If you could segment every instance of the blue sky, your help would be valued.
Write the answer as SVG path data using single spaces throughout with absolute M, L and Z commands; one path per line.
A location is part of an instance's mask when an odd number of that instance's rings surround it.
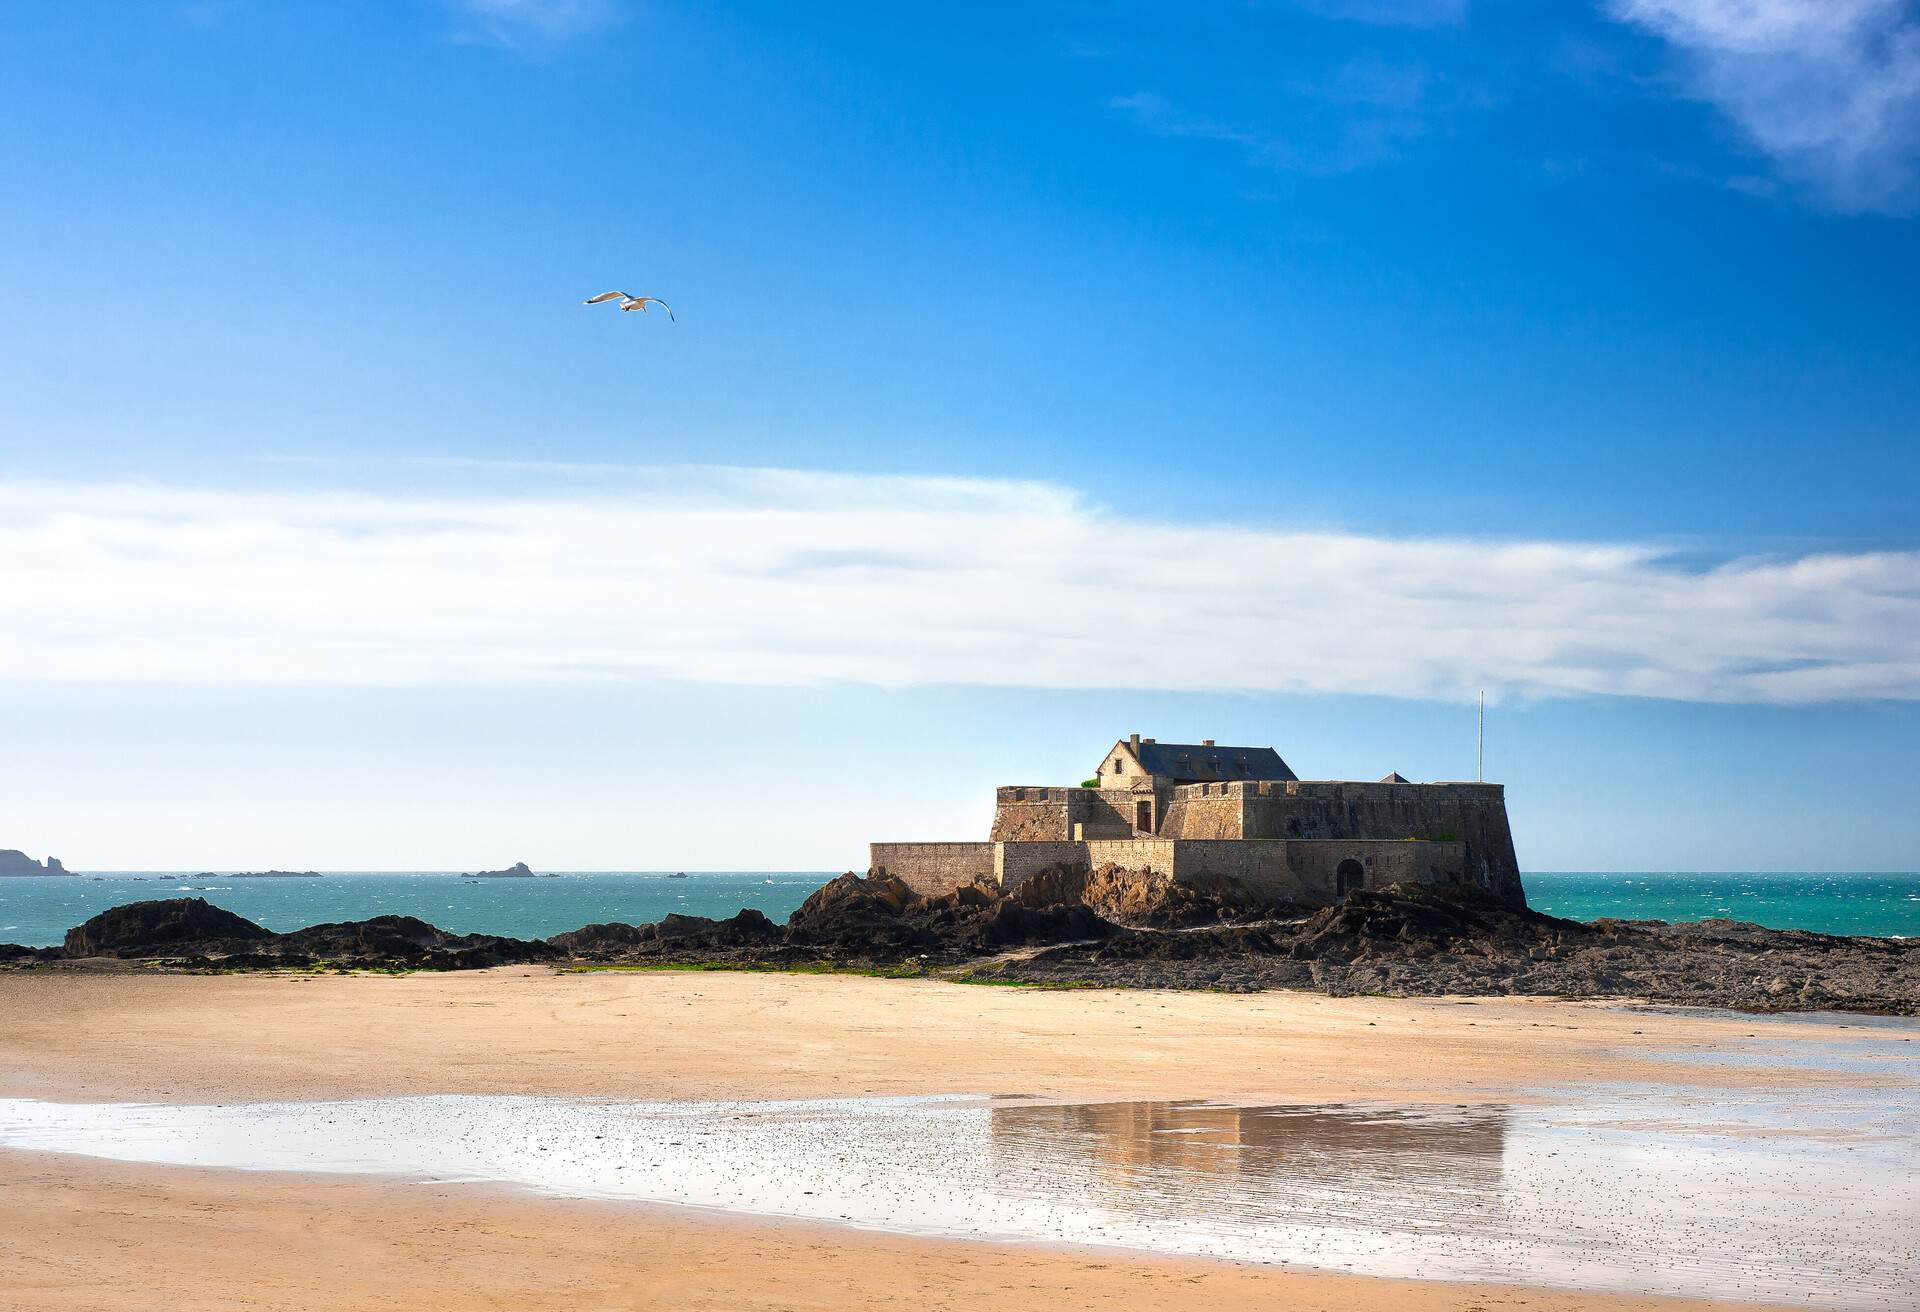
M 588 0 L 203 3 L 15 5 L 0 19 L 0 611 L 0 714 L 25 749 L 0 755 L 0 842 L 91 867 L 229 865 L 843 868 L 868 838 L 973 836 L 994 783 L 1076 780 L 1118 734 L 1273 742 L 1304 776 L 1471 777 L 1473 691 L 1494 697 L 1490 776 L 1508 781 L 1523 864 L 1533 868 L 1901 868 L 1919 865 L 1907 771 L 1919 721 L 1920 12 L 1906 0 L 1346 0 L 1210 6 L 722 7 Z M 677 322 L 578 304 L 609 286 L 665 296 Z M 831 802 L 791 780 L 845 781 Z

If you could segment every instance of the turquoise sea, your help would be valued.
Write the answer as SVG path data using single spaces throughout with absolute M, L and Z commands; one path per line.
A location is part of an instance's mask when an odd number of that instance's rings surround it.
M 652 922 L 671 912 L 719 917 L 749 906 L 782 921 L 830 872 L 690 872 L 678 879 L 669 872 L 570 872 L 544 878 L 469 881 L 452 872 L 357 872 L 328 874 L 318 879 L 254 880 L 181 872 L 102 872 L 63 877 L 0 878 L 0 941 L 39 946 L 58 944 L 68 929 L 111 905 L 157 898 L 199 896 L 280 932 L 324 922 L 393 914 L 413 915 L 455 932 L 487 932 L 525 938 L 543 937 L 593 922 Z M 1920 874 L 1535 872 L 1524 877 L 1530 903 L 1544 912 L 1586 921 L 1604 916 L 1677 921 L 1726 916 L 1774 927 L 1881 936 L 1920 937 Z
M 1791 872 L 1704 873 L 1537 872 L 1522 876 L 1530 905 L 1549 914 L 1586 921 L 1602 917 L 1680 922 L 1725 917 L 1777 928 L 1798 928 L 1833 934 L 1902 937 L 1920 936 L 1920 873 L 1815 873 Z

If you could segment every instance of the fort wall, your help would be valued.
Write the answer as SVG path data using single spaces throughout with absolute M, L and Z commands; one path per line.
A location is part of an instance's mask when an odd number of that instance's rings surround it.
M 870 843 L 869 869 L 894 875 L 923 895 L 942 894 L 978 880 L 993 881 L 996 877 L 996 855 L 1000 845 L 990 842 L 924 842 L 920 843 Z
M 1146 777 L 1094 788 L 1018 784 L 999 788 L 989 842 L 874 844 L 870 865 L 898 876 L 923 893 L 940 893 L 979 879 L 1010 888 L 1051 865 L 1114 866 L 1198 882 L 1219 878 L 1249 885 L 1277 899 L 1316 903 L 1334 901 L 1350 888 L 1439 880 L 1472 882 L 1517 905 L 1525 903 L 1501 785 L 1481 783 L 1377 783 L 1340 781 L 1246 780 L 1169 785 L 1163 780 Z
M 1080 838 L 1125 838 L 1133 833 L 1135 816 L 1126 809 L 1134 803 L 1134 793 L 1124 789 L 1093 789 L 1052 786 L 1004 786 L 996 790 L 996 809 L 990 839 L 997 842 L 1030 842 L 1065 841 Z M 1153 799 L 1151 789 L 1138 793 L 1141 800 Z
M 996 789 L 996 809 L 990 837 L 993 842 L 1041 842 L 1068 839 L 1072 836 L 1069 794 L 1086 792 L 1091 790 L 1053 786 L 1004 786 Z
M 1396 784 L 1329 781 L 1248 781 L 1184 785 L 1174 788 L 1161 835 L 1175 839 L 1383 839 L 1458 840 L 1467 846 L 1465 877 L 1516 903 L 1524 898 L 1501 785 L 1481 783 Z
M 1243 788 L 1243 784 L 1199 784 L 1173 787 L 1159 833 L 1170 838 L 1198 840 L 1230 840 L 1245 837 L 1244 798 L 1239 794 L 1225 792 L 1229 788 Z
M 1006 891 L 1050 867 L 1092 869 L 1104 866 L 1153 873 L 1200 887 L 1217 882 L 1245 886 L 1275 900 L 1328 906 L 1353 887 L 1378 887 L 1407 882 L 1456 882 L 1466 877 L 1470 862 L 1465 843 L 1369 839 L 1307 840 L 1185 840 L 1139 838 L 1127 840 L 1019 842 L 994 845 L 994 880 Z M 1342 880 L 1341 865 L 1349 861 L 1357 872 Z

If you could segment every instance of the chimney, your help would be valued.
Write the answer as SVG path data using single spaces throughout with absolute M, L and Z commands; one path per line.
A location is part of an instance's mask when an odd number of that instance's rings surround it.
M 1132 733 L 1129 738 L 1130 746 L 1136 750 L 1141 744 L 1141 736 L 1137 733 Z
M 1202 746 L 1211 748 L 1215 746 L 1215 740 L 1211 739 L 1204 739 L 1202 742 Z

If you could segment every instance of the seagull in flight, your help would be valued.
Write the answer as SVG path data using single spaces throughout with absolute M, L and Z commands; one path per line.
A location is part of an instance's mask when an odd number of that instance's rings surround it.
M 646 295 L 637 296 L 621 291 L 607 291 L 590 298 L 583 303 L 587 305 L 593 305 L 617 299 L 621 302 L 619 308 L 626 313 L 636 310 L 646 312 L 649 304 L 658 304 L 668 313 L 670 321 L 676 321 L 670 307 L 658 297 Z

